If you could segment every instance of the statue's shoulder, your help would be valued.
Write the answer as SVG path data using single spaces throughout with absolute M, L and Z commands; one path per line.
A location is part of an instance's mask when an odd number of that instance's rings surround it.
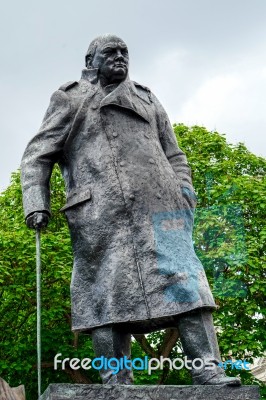
M 65 92 L 69 90 L 79 84 L 78 83 L 77 81 L 70 81 L 64 84 L 59 87 L 59 90 L 65 91 Z
M 150 89 L 148 87 L 138 83 L 139 82 L 132 81 L 133 85 L 134 85 L 137 92 L 140 97 L 144 100 L 149 103 L 152 103 L 152 93 Z

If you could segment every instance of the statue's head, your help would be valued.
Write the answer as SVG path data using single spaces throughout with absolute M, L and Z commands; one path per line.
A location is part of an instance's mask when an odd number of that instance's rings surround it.
M 103 80 L 105 84 L 116 82 L 120 82 L 124 80 L 127 76 L 128 72 L 129 58 L 128 51 L 127 47 L 123 40 L 114 35 L 108 34 L 106 35 L 100 36 L 94 39 L 90 44 L 85 58 L 86 62 L 86 67 L 89 69 L 98 69 L 98 74 L 99 78 Z

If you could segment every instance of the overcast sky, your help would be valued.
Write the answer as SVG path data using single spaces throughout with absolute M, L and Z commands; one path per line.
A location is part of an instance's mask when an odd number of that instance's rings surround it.
M 11 0 L 0 3 L 1 27 L 1 104 L 0 191 L 8 185 L 11 172 L 17 169 L 27 143 L 38 130 L 52 93 L 62 84 L 71 80 L 79 80 L 81 70 L 84 66 L 84 55 L 91 40 L 100 34 L 113 33 L 121 37 L 128 44 L 130 57 L 130 78 L 151 88 L 167 111 L 172 122 L 182 122 L 189 125 L 198 124 L 225 134 L 229 143 L 244 142 L 249 149 L 257 155 L 266 156 L 266 114 L 265 110 L 266 88 L 266 0 L 103 0 L 99 1 L 85 0 Z

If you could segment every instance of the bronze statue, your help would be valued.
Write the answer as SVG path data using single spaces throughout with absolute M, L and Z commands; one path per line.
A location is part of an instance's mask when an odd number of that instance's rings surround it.
M 65 182 L 68 201 L 63 208 L 70 229 L 74 258 L 71 290 L 73 331 L 92 333 L 93 345 L 97 356 L 116 357 L 130 356 L 131 333 L 145 333 L 169 327 L 178 327 L 184 351 L 188 358 L 212 359 L 216 365 L 215 370 L 192 370 L 193 384 L 219 384 L 240 385 L 240 379 L 227 377 L 218 365 L 220 358 L 211 312 L 216 307 L 201 263 L 194 252 L 192 240 L 193 216 L 196 200 L 187 159 L 178 146 L 166 112 L 155 96 L 148 88 L 130 80 L 128 73 L 129 56 L 126 44 L 119 38 L 113 35 L 104 35 L 92 41 L 86 55 L 86 67 L 79 82 L 69 82 L 61 86 L 53 95 L 39 132 L 28 144 L 21 164 L 24 205 L 27 225 L 31 228 L 44 228 L 50 219 L 49 196 L 49 181 L 54 163 L 59 163 Z M 114 376 L 110 370 L 102 370 L 101 375 L 104 383 L 119 384 L 131 384 L 133 380 L 131 371 L 124 369 Z

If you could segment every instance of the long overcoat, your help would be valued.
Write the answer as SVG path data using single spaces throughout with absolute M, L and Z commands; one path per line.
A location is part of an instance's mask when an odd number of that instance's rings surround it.
M 72 315 L 72 330 L 89 332 L 93 328 L 114 324 L 118 324 L 132 332 L 146 332 L 171 325 L 176 317 L 182 313 L 202 308 L 216 308 L 202 265 L 194 252 L 192 240 L 193 216 L 196 200 L 191 181 L 190 169 L 184 154 L 179 148 L 166 113 L 156 97 L 146 88 L 128 79 L 118 85 L 102 87 L 90 70 L 84 70 L 80 81 L 67 83 L 54 93 L 38 134 L 28 144 L 22 160 L 22 179 L 25 216 L 37 211 L 50 212 L 49 199 L 49 180 L 54 163 L 58 162 L 65 181 L 68 202 L 63 208 L 68 221 L 73 248 L 74 262 L 71 285 Z

